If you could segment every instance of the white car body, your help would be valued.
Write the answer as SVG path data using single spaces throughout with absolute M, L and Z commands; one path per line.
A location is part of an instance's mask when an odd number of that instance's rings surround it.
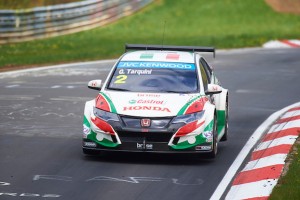
M 85 103 L 83 130 L 83 151 L 87 154 L 96 153 L 100 151 L 120 151 L 180 153 L 206 153 L 211 157 L 216 157 L 218 141 L 227 139 L 228 117 L 228 90 L 221 86 L 212 69 L 198 51 L 215 52 L 212 48 L 195 47 L 128 45 L 126 50 L 133 50 L 122 55 L 113 67 L 104 83 L 100 80 L 89 81 L 88 87 L 99 91 L 98 97 Z M 178 74 L 178 76 L 168 76 L 169 72 Z

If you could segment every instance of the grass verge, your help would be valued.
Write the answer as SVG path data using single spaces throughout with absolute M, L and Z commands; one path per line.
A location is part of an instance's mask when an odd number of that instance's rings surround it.
M 163 44 L 178 45 L 193 45 L 214 46 L 217 48 L 231 48 L 259 46 L 270 39 L 287 38 L 298 38 L 300 31 L 300 16 L 298 15 L 276 13 L 262 0 L 256 0 L 255 3 L 251 0 L 216 0 L 212 1 L 202 0 L 188 0 L 184 1 L 164 0 L 157 0 L 149 6 L 133 16 L 127 17 L 113 24 L 91 30 L 69 35 L 47 39 L 0 46 L 0 67 L 38 65 L 52 64 L 81 61 L 115 58 L 124 52 L 124 43 L 130 43 Z M 165 32 L 164 41 L 162 41 L 164 26 L 165 24 Z
M 83 1 L 81 0 L 33 0 L 0 0 L 0 9 L 21 9 L 26 9 L 36 7 L 53 5 L 60 4 L 69 3 L 79 1 Z
M 287 162 L 291 162 L 288 167 L 288 169 L 287 173 L 280 178 L 277 185 L 274 188 L 270 197 L 269 196 L 269 200 L 281 200 L 285 199 L 292 200 L 298 200 L 300 196 L 300 175 L 299 177 L 300 171 L 300 140 L 298 137 L 298 142 L 295 144 L 294 149 L 287 159 Z

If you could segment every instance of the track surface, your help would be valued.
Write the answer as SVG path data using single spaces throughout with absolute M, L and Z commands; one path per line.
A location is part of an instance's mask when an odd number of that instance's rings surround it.
M 97 92 L 87 89 L 86 85 L 89 80 L 96 79 L 104 79 L 112 66 L 113 62 L 106 62 L 102 64 L 92 64 L 73 67 L 50 69 L 12 75 L 0 74 L 0 199 L 70 199 L 74 200 L 91 199 L 177 199 L 205 199 L 209 199 L 233 161 L 254 130 L 272 113 L 286 106 L 299 101 L 300 97 L 299 85 L 300 63 L 300 51 L 296 49 L 267 50 L 263 49 L 250 49 L 218 52 L 215 60 L 209 59 L 222 83 L 230 92 L 230 118 L 229 141 L 219 144 L 219 154 L 215 160 L 207 160 L 195 157 L 180 155 L 136 154 L 107 154 L 103 157 L 87 157 L 82 154 L 81 149 L 82 117 L 84 102 L 95 97 Z

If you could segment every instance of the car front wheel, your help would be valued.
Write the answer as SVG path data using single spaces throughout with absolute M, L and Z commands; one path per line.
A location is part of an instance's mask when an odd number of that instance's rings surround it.
M 213 133 L 213 138 L 212 151 L 207 154 L 208 156 L 208 158 L 215 158 L 217 154 L 218 148 L 218 141 L 217 137 L 218 139 L 217 126 L 217 119 L 215 114 L 214 118 Z

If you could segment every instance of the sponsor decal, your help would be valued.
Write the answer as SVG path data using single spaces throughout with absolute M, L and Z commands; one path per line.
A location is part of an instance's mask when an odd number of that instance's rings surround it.
M 96 147 L 97 146 L 96 143 L 92 142 L 85 142 L 82 144 L 86 147 Z
M 217 86 L 213 86 L 212 90 L 213 88 L 213 91 L 217 91 L 218 89 L 218 87 Z
M 149 144 L 137 143 L 137 149 L 143 149 L 152 150 L 153 148 L 153 144 Z
M 116 77 L 114 83 L 115 84 L 125 84 L 128 77 L 127 75 L 119 75 L 117 76 Z
M 152 69 L 121 69 L 117 72 L 119 72 L 119 74 L 124 75 L 122 74 L 133 75 L 151 75 L 152 73 Z
M 83 131 L 84 135 L 88 135 L 90 133 L 90 129 L 87 125 L 83 124 Z
M 92 87 L 96 87 L 97 86 L 97 82 L 95 81 L 94 80 L 91 84 Z
M 195 150 L 211 150 L 211 146 L 197 146 L 196 145 Z
M 138 97 L 160 97 L 160 94 L 137 94 Z
M 117 67 L 120 68 L 149 68 L 168 69 L 178 69 L 189 70 L 193 70 L 195 69 L 195 65 L 191 63 L 186 63 L 168 62 L 142 62 L 144 61 L 138 62 L 128 62 L 120 61 Z
M 207 137 L 206 142 L 211 143 L 213 140 L 213 138 L 208 138 Z
M 131 104 L 161 104 L 161 105 L 165 103 L 163 100 L 154 100 L 148 99 L 150 100 L 144 100 L 142 99 L 136 100 L 133 99 L 128 102 Z
M 205 139 L 206 137 L 206 142 L 210 143 L 211 142 L 213 141 L 213 135 L 212 131 L 204 131 L 202 134 Z
M 129 100 L 129 104 L 134 104 L 138 101 L 135 100 Z
M 131 111 L 146 110 L 154 111 L 165 112 L 171 112 L 168 108 L 164 107 L 154 106 L 129 106 L 127 107 L 123 107 L 123 111 Z
M 208 138 L 212 138 L 213 136 L 212 131 L 204 131 L 203 133 L 203 137 Z
M 125 74 L 125 70 L 123 69 L 121 69 L 117 72 L 121 75 Z

